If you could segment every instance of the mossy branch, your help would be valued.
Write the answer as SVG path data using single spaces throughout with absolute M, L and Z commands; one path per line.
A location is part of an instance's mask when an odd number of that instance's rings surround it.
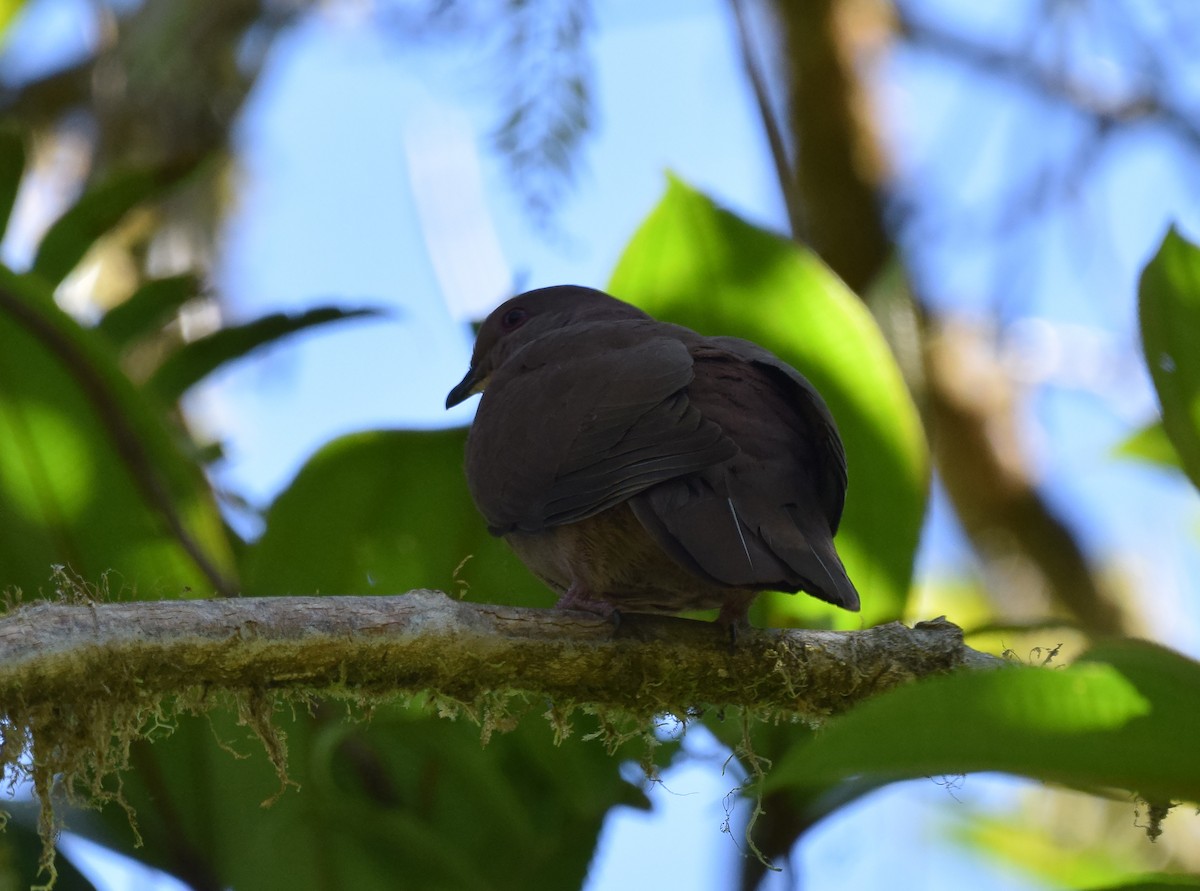
M 911 628 L 895 623 L 857 632 L 755 629 L 740 635 L 734 646 L 710 623 L 665 617 L 625 616 L 619 624 L 583 613 L 459 602 L 433 590 L 392 597 L 288 597 L 89 604 L 39 603 L 20 607 L 0 619 L 0 712 L 11 714 L 50 704 L 61 710 L 78 701 L 119 701 L 195 690 L 276 691 L 324 695 L 377 696 L 427 691 L 467 703 L 495 693 L 514 692 L 648 715 L 699 706 L 740 706 L 821 718 L 905 681 L 965 665 L 987 665 L 995 659 L 964 646 L 960 629 L 941 619 Z
M 941 618 L 909 628 L 896 623 L 856 632 L 750 629 L 733 642 L 712 623 L 665 617 L 626 616 L 618 623 L 585 613 L 468 603 L 428 589 L 394 597 L 295 597 L 112 603 L 92 601 L 90 591 L 63 575 L 64 601 L 21 605 L 0 616 L 0 769 L 29 777 L 41 806 L 42 866 L 54 883 L 54 787 L 58 781 L 72 801 L 97 806 L 112 801 L 129 808 L 104 780 L 129 768 L 131 742 L 183 711 L 200 712 L 232 697 L 241 720 L 258 735 L 285 785 L 287 749 L 270 716 L 279 699 L 342 698 L 364 703 L 424 693 L 448 712 L 464 711 L 480 720 L 484 737 L 506 725 L 508 701 L 549 700 L 562 722 L 578 707 L 647 728 L 656 714 L 686 715 L 705 707 L 739 707 L 759 717 L 818 720 L 903 682 L 964 666 L 989 667 L 1002 661 L 964 646 L 961 629 Z

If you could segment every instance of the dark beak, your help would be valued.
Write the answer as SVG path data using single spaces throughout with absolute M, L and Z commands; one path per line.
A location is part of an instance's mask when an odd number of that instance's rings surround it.
M 451 390 L 447 396 L 445 406 L 448 410 L 464 401 L 476 392 L 477 381 L 475 377 L 476 371 L 473 366 L 468 371 L 460 383 Z

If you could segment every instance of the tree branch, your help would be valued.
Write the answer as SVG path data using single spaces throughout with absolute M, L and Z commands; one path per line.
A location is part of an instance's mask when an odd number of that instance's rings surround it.
M 710 623 L 666 617 L 626 616 L 619 624 L 583 613 L 458 602 L 437 591 L 415 591 L 405 596 L 258 598 L 93 604 L 39 603 L 18 608 L 0 619 L 0 717 L 13 718 L 50 705 L 60 715 L 73 703 L 120 702 L 199 689 L 332 695 L 390 695 L 427 691 L 468 703 L 499 693 L 524 693 L 565 703 L 613 707 L 644 716 L 698 706 L 743 706 L 790 712 L 812 718 L 838 713 L 864 698 L 915 678 L 964 666 L 991 666 L 1001 661 L 964 646 L 960 629 L 942 618 L 910 628 L 896 623 L 856 632 L 751 629 L 733 645 Z

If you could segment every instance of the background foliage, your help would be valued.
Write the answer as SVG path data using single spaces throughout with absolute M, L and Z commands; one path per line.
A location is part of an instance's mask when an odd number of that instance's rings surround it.
M 429 586 L 475 599 L 544 606 L 547 594 L 478 520 L 461 479 L 462 431 L 373 430 L 342 437 L 320 449 L 263 513 L 263 533 L 247 538 L 228 522 L 238 497 L 211 482 L 222 445 L 195 428 L 179 402 L 190 388 L 258 350 L 307 330 L 375 324 L 371 306 L 326 305 L 187 335 L 187 312 L 215 299 L 206 283 L 208 250 L 222 210 L 230 126 L 261 68 L 266 46 L 301 12 L 256 4 L 150 3 L 102 10 L 114 34 L 89 57 L 10 89 L 2 102 L 10 121 L 0 132 L 0 213 L 9 224 L 19 190 L 35 176 L 35 158 L 84 115 L 93 134 L 81 193 L 42 234 L 27 266 L 0 268 L 0 581 L 28 598 L 54 595 L 50 567 L 62 564 L 122 597 L 388 593 Z M 1131 65 L 1127 90 L 1104 94 L 1085 65 L 1071 73 L 1004 43 L 992 47 L 899 3 L 884 24 L 847 26 L 847 2 L 771 10 L 780 27 L 761 37 L 766 6 L 733 2 L 730 24 L 759 103 L 793 237 L 759 228 L 675 176 L 619 257 L 609 288 L 664 319 L 759 341 L 804 371 L 828 398 L 845 438 L 853 478 L 839 548 L 864 596 L 864 622 L 929 617 L 911 582 L 932 461 L 981 567 L 974 583 L 932 601 L 953 620 L 1022 641 L 1021 629 L 1047 622 L 1084 648 L 1088 635 L 1136 633 L 1147 600 L 1103 581 L 1085 544 L 1036 482 L 1014 422 L 1012 390 L 989 347 L 944 312 L 936 255 L 975 234 L 1033 255 L 1014 204 L 963 228 L 963 207 L 948 195 L 941 204 L 886 173 L 885 144 L 863 99 L 868 66 L 848 62 L 874 33 L 901 51 L 947 55 L 1068 107 L 1086 121 L 1076 157 L 1046 157 L 1005 184 L 1031 216 L 1067 193 L 1052 173 L 1064 164 L 1084 178 L 1088 159 L 1129 122 L 1165 127 L 1184 143 L 1200 143 L 1193 107 L 1167 63 Z M 144 845 L 138 849 L 121 810 L 71 815 L 70 828 L 204 888 L 395 887 L 398 873 L 417 887 L 572 887 L 585 881 L 603 819 L 616 804 L 647 805 L 641 786 L 621 778 L 621 759 L 577 734 L 556 747 L 549 728 L 532 719 L 481 749 L 476 726 L 429 718 L 419 703 L 381 710 L 362 724 L 315 702 L 308 714 L 279 713 L 297 783 L 261 812 L 279 782 L 233 714 L 183 722 L 137 750 L 124 790 L 138 814 Z M 814 736 L 803 727 L 755 727 L 754 752 L 774 763 L 755 837 L 767 855 L 786 855 L 819 820 L 885 783 L 904 777 L 999 769 L 1098 793 L 1113 788 L 1146 796 L 1152 806 L 1200 798 L 1194 743 L 1200 667 L 1166 648 L 1126 640 L 1098 645 L 1070 668 L 945 678 L 883 696 Z M 587 7 L 571 3 L 470 7 L 454 3 L 386 10 L 389 28 L 455 40 L 494 27 L 511 77 L 498 79 L 496 144 L 531 215 L 550 228 L 591 121 Z M 1199 250 L 1173 231 L 1143 272 L 1138 300 L 1145 358 L 1162 403 L 1162 424 L 1131 440 L 1125 452 L 1167 461 L 1200 482 Z M 1165 857 L 1137 851 L 1098 871 L 1054 874 L 1057 885 L 1130 888 L 1191 881 L 1200 866 L 1182 844 Z M 119 302 L 72 316 L 59 305 L 73 278 L 116 257 L 135 271 Z M 1059 827 L 1023 836 L 1002 819 L 960 835 L 979 850 L 1047 876 L 1034 853 Z M 756 605 L 758 623 L 854 626 L 858 619 L 782 595 Z M 0 877 L 29 884 L 35 842 L 21 806 L 0 843 Z M 154 243 L 183 226 L 191 245 L 188 268 L 154 272 Z M 1050 3 L 1032 28 L 1088 33 Z M 711 732 L 733 746 L 741 737 L 740 722 L 707 717 Z M 748 857 L 737 881 L 750 888 L 763 879 L 761 863 Z M 976 382 L 979 366 L 998 373 L 1005 399 Z M 92 888 L 88 878 L 64 868 L 58 888 Z M 654 754 L 661 765 L 680 755 L 671 737 Z M 1132 805 L 1123 802 L 1110 819 L 1127 824 Z M 1078 841 L 1079 863 L 1101 842 Z M 1126 48 L 1113 43 L 1105 52 L 1118 65 Z

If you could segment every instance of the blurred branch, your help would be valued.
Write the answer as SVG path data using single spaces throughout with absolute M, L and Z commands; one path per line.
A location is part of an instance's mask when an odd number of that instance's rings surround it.
M 795 190 L 784 188 L 785 201 L 797 195 L 802 207 L 789 209 L 789 216 L 806 220 L 806 239 L 830 266 L 855 290 L 861 292 L 878 276 L 894 247 L 883 223 L 882 202 L 886 172 L 875 127 L 874 112 L 855 66 L 864 44 L 888 25 L 840 0 L 816 0 L 803 4 L 773 0 L 774 11 L 782 24 L 783 53 L 790 101 L 788 125 L 795 151 L 794 167 Z
M 858 701 L 910 680 L 962 667 L 990 667 L 1003 661 L 964 646 L 960 629 L 942 619 L 908 628 L 897 623 L 855 632 L 753 629 L 740 636 L 735 646 L 710 622 L 629 614 L 616 629 L 610 620 L 584 613 L 466 603 L 435 591 L 388 597 L 335 596 L 79 604 L 43 602 L 19 607 L 0 619 L 0 696 L 5 720 L 62 721 L 74 702 L 119 704 L 123 698 L 143 699 L 191 690 L 268 691 L 333 695 L 393 695 L 426 691 L 467 703 L 509 692 L 619 709 L 648 717 L 664 711 L 682 713 L 696 705 L 741 706 L 816 718 L 843 711 Z
M 842 278 L 860 291 L 873 281 L 893 248 L 881 207 L 886 184 L 880 142 L 872 124 L 861 73 L 856 65 L 882 34 L 893 41 L 897 34 L 970 57 L 969 62 L 1072 100 L 1113 122 L 1168 108 L 1142 101 L 1105 105 L 1065 78 L 1057 79 L 1022 57 L 1015 58 L 920 24 L 908 15 L 898 24 L 873 19 L 857 4 L 834 0 L 801 5 L 776 2 L 790 66 L 786 73 L 792 97 L 791 136 L 797 150 L 797 176 L 813 246 Z M 992 399 L 999 377 L 980 382 L 968 373 L 982 357 L 953 351 L 954 336 L 944 337 L 926 352 L 923 373 L 936 462 L 958 514 L 975 547 L 990 565 L 1016 555 L 1033 569 L 1045 593 L 1092 633 L 1112 633 L 1122 628 L 1119 612 L 1100 590 L 1071 531 L 1055 516 L 1039 493 L 1022 450 L 1012 399 Z M 997 591 L 1000 602 L 1012 594 Z
M 793 239 L 799 242 L 808 242 L 807 225 L 803 213 L 803 203 L 799 194 L 795 176 L 783 132 L 772 108 L 767 82 L 756 54 L 746 7 L 747 0 L 730 0 L 737 32 L 738 44 L 744 70 L 749 81 L 763 125 L 780 189 L 783 196 Z
M 1007 82 L 1023 85 L 1039 98 L 1058 101 L 1094 118 L 1101 131 L 1150 120 L 1167 125 L 1183 138 L 1200 148 L 1200 122 L 1167 102 L 1162 95 L 1142 90 L 1118 97 L 1108 97 L 1088 88 L 1086 83 L 1040 65 L 1022 48 L 1014 51 L 990 46 L 937 27 L 906 13 L 901 3 L 897 16 L 900 34 L 909 46 L 938 53 L 966 66 L 994 75 Z
M 971 541 L 991 567 L 1008 567 L 996 589 L 998 606 L 1009 614 L 1038 613 L 1036 602 L 1024 610 L 1005 610 L 1017 597 L 1028 597 L 1030 573 L 1038 579 L 1050 600 L 1066 610 L 1087 633 L 1101 635 L 1120 634 L 1124 628 L 1121 611 L 1100 588 L 1075 537 L 1038 492 L 1017 425 L 1014 386 L 977 331 L 944 321 L 926 324 L 925 343 L 926 392 L 932 444 L 940 476 Z

